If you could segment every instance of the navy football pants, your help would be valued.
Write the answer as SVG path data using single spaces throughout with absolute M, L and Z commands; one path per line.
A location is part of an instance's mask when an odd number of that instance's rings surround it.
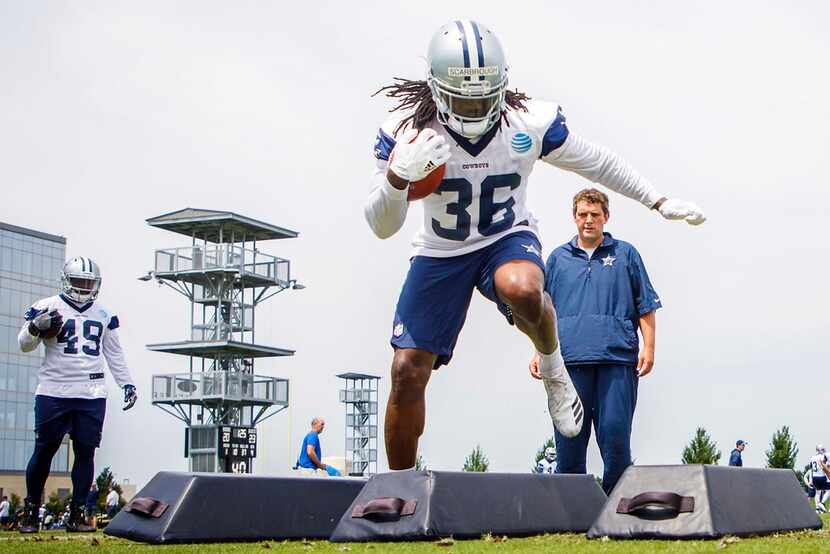
M 637 397 L 638 378 L 633 366 L 620 365 L 590 364 L 590 365 L 569 365 L 568 370 L 585 410 L 585 419 L 581 433 L 573 438 L 567 438 L 556 432 L 555 437 L 557 452 L 557 473 L 586 474 L 586 455 L 592 424 L 596 431 L 597 441 L 604 465 L 603 488 L 608 495 L 626 468 L 631 464 L 630 436 Z
M 68 433 L 72 439 L 74 459 L 71 476 L 73 487 L 72 495 L 74 504 L 83 506 L 94 478 L 94 452 L 100 443 L 106 408 L 106 399 L 96 399 L 58 398 L 40 395 L 35 396 L 35 426 L 36 438 L 34 451 L 27 466 L 26 476 L 27 488 L 27 499 L 31 502 L 37 504 L 41 503 L 44 487 L 49 474 L 53 458 L 59 449 L 64 436 Z

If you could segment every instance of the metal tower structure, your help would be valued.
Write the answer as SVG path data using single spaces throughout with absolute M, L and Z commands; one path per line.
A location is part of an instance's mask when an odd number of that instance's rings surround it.
M 155 280 L 185 296 L 190 301 L 190 336 L 188 340 L 147 345 L 148 350 L 186 356 L 189 360 L 188 372 L 152 376 L 152 404 L 186 423 L 185 455 L 189 460 L 190 471 L 250 473 L 256 456 L 257 438 L 256 425 L 289 406 L 289 380 L 255 374 L 255 361 L 260 358 L 293 356 L 294 350 L 261 345 L 255 342 L 256 307 L 282 290 L 303 288 L 291 275 L 289 260 L 259 252 L 257 243 L 265 240 L 295 238 L 299 233 L 229 212 L 186 208 L 146 220 L 150 226 L 191 237 L 192 245 L 156 250 L 154 268 L 140 280 Z
M 348 372 L 336 376 L 345 380 L 345 388 L 340 390 L 340 401 L 345 404 L 346 412 L 345 435 L 345 449 L 347 470 L 350 475 L 357 476 L 371 475 L 377 472 L 377 449 L 378 385 L 380 377 L 372 375 Z

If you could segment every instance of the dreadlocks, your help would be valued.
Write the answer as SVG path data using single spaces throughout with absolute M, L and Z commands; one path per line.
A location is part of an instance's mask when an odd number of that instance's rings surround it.
M 390 112 L 414 108 L 414 112 L 401 121 L 395 130 L 396 134 L 410 122 L 416 130 L 422 130 L 436 116 L 436 108 L 430 88 L 425 80 L 412 80 L 395 77 L 392 84 L 384 86 L 374 93 L 373 97 L 383 92 L 388 98 L 399 99 L 398 104 Z M 505 101 L 508 109 L 527 111 L 525 101 L 531 99 L 526 94 L 517 90 L 505 90 Z M 509 126 L 506 117 L 506 112 L 502 111 L 500 125 L 502 120 Z

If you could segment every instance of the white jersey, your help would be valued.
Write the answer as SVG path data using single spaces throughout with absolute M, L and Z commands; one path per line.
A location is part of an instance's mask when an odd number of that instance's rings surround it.
M 532 100 L 527 102 L 527 111 L 507 110 L 505 120 L 473 143 L 434 120 L 427 126 L 446 139 L 452 151 L 443 180 L 437 191 L 423 199 L 423 224 L 413 240 L 413 255 L 440 257 L 458 256 L 485 247 L 514 232 L 529 231 L 536 233 L 536 220 L 526 205 L 528 180 L 536 161 L 540 159 L 560 168 L 569 170 L 651 207 L 661 198 L 652 185 L 616 154 L 600 146 L 591 144 L 568 130 L 562 110 L 556 104 Z M 373 150 L 376 160 L 370 196 L 365 207 L 367 221 L 377 236 L 387 239 L 403 225 L 408 209 L 407 192 L 396 189 L 386 179 L 388 158 L 395 145 L 396 130 L 402 120 L 413 112 L 394 113 L 380 128 Z
M 830 457 L 825 453 L 817 454 L 811 457 L 810 462 L 810 471 L 812 472 L 813 478 L 827 477 L 825 473 L 822 468 L 821 463 L 830 464 Z
M 553 474 L 555 471 L 556 461 L 550 462 L 545 458 L 541 458 L 537 463 L 536 472 L 542 474 Z
M 119 386 L 134 384 L 124 358 L 118 335 L 119 319 L 99 302 L 95 301 L 79 306 L 62 295 L 57 295 L 37 301 L 25 314 L 26 322 L 17 337 L 22 351 L 27 352 L 34 350 L 42 341 L 46 351 L 38 375 L 37 395 L 67 398 L 105 398 L 107 394 L 104 375 L 105 359 L 111 373 Z M 29 333 L 28 322 L 39 314 L 56 310 L 63 316 L 63 327 L 56 337 L 44 340 Z

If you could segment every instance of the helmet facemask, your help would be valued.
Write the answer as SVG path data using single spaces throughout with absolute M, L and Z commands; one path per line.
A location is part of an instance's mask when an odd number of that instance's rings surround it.
M 507 82 L 506 75 L 498 85 L 494 87 L 487 81 L 463 83 L 461 87 L 452 86 L 430 75 L 428 81 L 436 107 L 436 114 L 439 122 L 466 138 L 476 138 L 482 136 L 498 122 L 505 107 L 505 93 Z
M 96 298 L 100 289 L 100 278 L 94 278 L 87 275 L 68 275 L 64 274 L 62 277 L 62 285 L 64 294 L 74 301 L 80 303 L 86 303 Z

